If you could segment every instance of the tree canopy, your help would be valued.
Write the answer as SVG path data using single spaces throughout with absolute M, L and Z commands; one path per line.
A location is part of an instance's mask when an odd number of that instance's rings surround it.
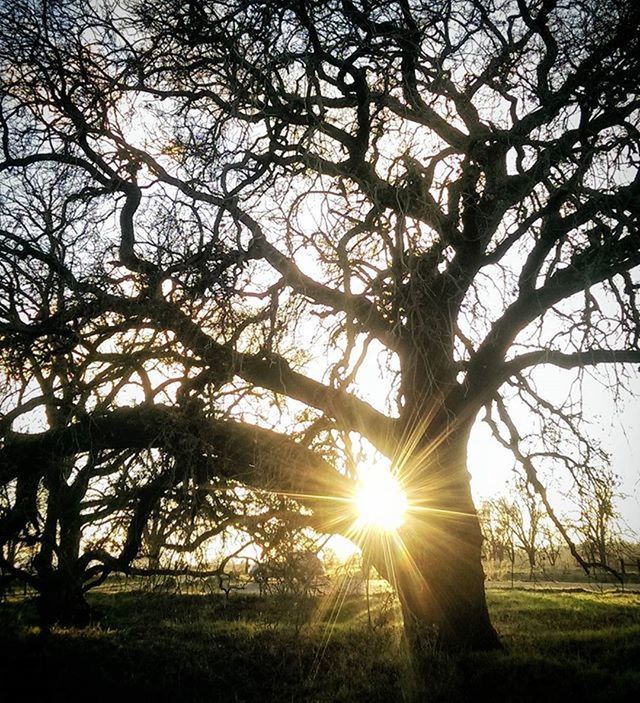
M 510 449 L 566 539 L 571 538 L 554 512 L 539 471 L 546 466 L 586 481 L 602 457 L 583 429 L 574 395 L 558 404 L 536 383 L 535 368 L 545 364 L 576 372 L 599 365 L 615 370 L 617 383 L 640 361 L 637 267 L 640 263 L 639 95 L 639 7 L 630 0 L 464 0 L 460 2 L 259 0 L 118 2 L 16 0 L 0 9 L 1 124 L 0 343 L 4 389 L 0 481 L 9 493 L 0 521 L 0 545 L 27 538 L 38 549 L 32 573 L 2 557 L 6 570 L 24 573 L 39 588 L 70 570 L 80 591 L 130 563 L 137 554 L 146 522 L 170 492 L 180 488 L 195 508 L 208 503 L 212 525 L 243 513 L 233 505 L 239 486 L 287 500 L 286 509 L 323 531 L 351 534 L 359 443 L 364 441 L 391 462 L 414 509 L 390 540 L 393 562 L 378 566 L 397 586 L 410 636 L 433 626 L 452 646 L 495 646 L 484 599 L 480 533 L 466 470 L 466 444 L 472 424 L 482 409 L 497 438 Z M 78 556 L 84 528 L 117 515 L 124 521 L 118 549 L 88 549 Z M 519 427 L 517 404 L 536 413 L 533 429 Z

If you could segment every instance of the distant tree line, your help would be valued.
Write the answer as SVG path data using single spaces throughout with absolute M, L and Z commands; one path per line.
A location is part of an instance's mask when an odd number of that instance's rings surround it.
M 515 479 L 510 483 L 508 492 L 482 501 L 479 507 L 479 517 L 484 539 L 483 557 L 486 571 L 492 576 L 506 576 L 518 566 L 526 565 L 529 579 L 558 576 L 562 569 L 575 568 L 578 564 L 571 554 L 562 535 L 550 519 L 539 498 L 525 481 Z M 640 545 L 623 523 L 619 509 L 619 479 L 611 470 L 602 470 L 591 473 L 588 481 L 582 481 L 577 489 L 579 493 L 576 512 L 565 516 L 564 522 L 570 530 L 583 559 L 599 565 L 599 571 L 619 580 L 623 578 L 620 561 L 625 559 L 635 564 L 640 554 Z

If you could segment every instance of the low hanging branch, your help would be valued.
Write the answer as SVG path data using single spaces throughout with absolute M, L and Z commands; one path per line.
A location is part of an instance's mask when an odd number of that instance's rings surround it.
M 121 408 L 110 412 L 87 416 L 81 421 L 62 429 L 33 434 L 11 433 L 0 451 L 0 475 L 4 483 L 18 476 L 38 476 L 44 460 L 54 456 L 58 458 L 105 449 L 146 449 L 154 447 L 170 450 L 179 456 L 183 451 L 202 456 L 209 477 L 219 476 L 261 489 L 290 495 L 328 515 L 344 508 L 344 502 L 353 496 L 354 482 L 346 478 L 315 452 L 276 432 L 245 423 L 207 418 L 172 406 L 146 404 L 131 408 Z M 346 526 L 350 517 L 346 515 L 335 526 Z

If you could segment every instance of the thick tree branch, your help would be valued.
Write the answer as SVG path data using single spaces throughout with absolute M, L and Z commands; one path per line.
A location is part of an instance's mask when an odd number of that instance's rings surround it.
M 616 364 L 620 363 L 633 364 L 640 364 L 640 350 L 589 349 L 584 351 L 572 353 L 564 353 L 557 350 L 540 350 L 519 355 L 503 364 L 501 370 L 505 379 L 518 373 L 526 368 L 539 365 L 550 364 L 566 369 L 579 368 L 601 364 Z
M 88 415 L 82 420 L 62 429 L 33 434 L 9 433 L 0 452 L 0 481 L 4 484 L 18 476 L 39 475 L 50 457 L 69 457 L 85 452 L 107 449 L 135 449 L 162 448 L 178 455 L 185 452 L 201 456 L 210 475 L 240 482 L 259 489 L 292 495 L 311 505 L 330 508 L 333 500 L 333 510 L 352 495 L 353 484 L 313 451 L 275 432 L 244 423 L 217 420 L 194 415 L 179 408 L 160 405 L 141 405 L 133 408 L 122 408 L 104 414 Z

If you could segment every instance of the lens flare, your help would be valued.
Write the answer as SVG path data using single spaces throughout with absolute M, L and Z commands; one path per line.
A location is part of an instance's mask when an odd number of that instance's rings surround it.
M 359 486 L 355 499 L 358 515 L 356 527 L 362 529 L 377 529 L 383 531 L 392 531 L 397 529 L 404 523 L 407 507 L 407 498 L 396 477 L 389 470 L 373 467 L 361 475 L 359 479 Z

